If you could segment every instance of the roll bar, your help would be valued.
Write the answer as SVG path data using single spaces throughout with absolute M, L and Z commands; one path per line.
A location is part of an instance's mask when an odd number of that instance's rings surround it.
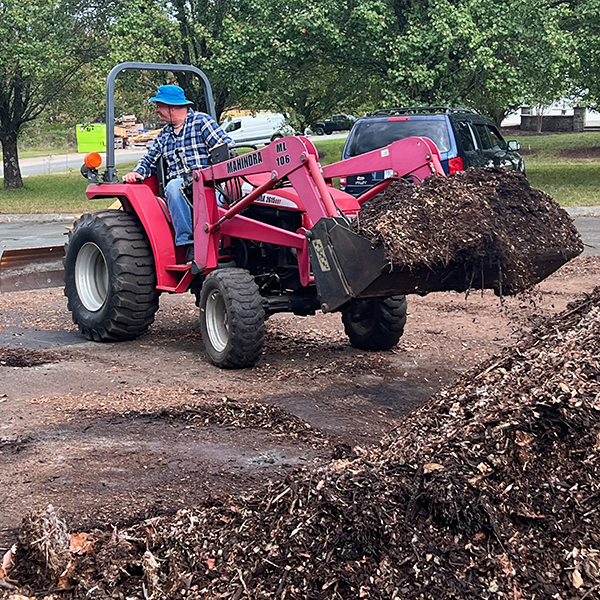
M 203 84 L 208 113 L 216 120 L 216 112 L 210 83 L 204 72 L 194 66 L 162 63 L 125 62 L 117 65 L 111 70 L 107 78 L 106 91 L 106 129 L 107 133 L 106 142 L 106 154 L 107 166 L 106 171 L 103 176 L 103 181 L 109 183 L 115 183 L 118 181 L 115 166 L 114 135 L 114 93 L 116 76 L 122 71 L 128 69 L 180 72 L 187 72 L 195 74 L 200 78 Z

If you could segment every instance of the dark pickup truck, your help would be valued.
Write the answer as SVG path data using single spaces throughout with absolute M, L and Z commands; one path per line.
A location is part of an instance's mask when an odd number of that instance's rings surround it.
M 335 131 L 339 131 L 350 130 L 356 121 L 356 117 L 344 114 L 335 114 L 331 118 L 316 122 L 314 126 L 314 132 L 318 135 L 330 134 Z

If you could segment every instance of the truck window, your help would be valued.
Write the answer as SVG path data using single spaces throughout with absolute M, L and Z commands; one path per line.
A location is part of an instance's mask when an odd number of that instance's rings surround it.
M 238 130 L 241 128 L 241 121 L 232 121 L 225 129 L 224 131 L 228 133 L 231 132 Z
M 457 121 L 457 127 L 459 136 L 464 152 L 475 151 L 475 143 L 473 137 L 473 133 L 468 123 L 463 121 Z
M 506 150 L 506 143 L 499 132 L 494 127 L 488 126 L 487 128 L 491 141 L 493 150 Z
M 384 147 L 395 141 L 413 136 L 430 138 L 442 153 L 451 150 L 451 144 L 445 120 L 419 119 L 414 120 L 374 121 L 363 121 L 355 124 L 351 134 L 353 139 L 349 140 L 348 156 L 355 156 Z
M 488 129 L 486 125 L 482 124 L 475 123 L 473 126 L 476 132 L 479 142 L 479 146 L 481 150 L 489 150 L 493 149 L 492 143 L 488 133 Z

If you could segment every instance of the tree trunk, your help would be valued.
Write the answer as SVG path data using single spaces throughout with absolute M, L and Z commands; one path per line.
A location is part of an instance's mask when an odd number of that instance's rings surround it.
M 17 189 L 23 187 L 23 182 L 19 164 L 17 142 L 17 138 L 16 134 L 9 134 L 0 138 L 3 155 L 4 181 L 4 189 Z
M 497 128 L 500 128 L 502 122 L 509 112 L 503 108 L 492 108 L 489 113 Z

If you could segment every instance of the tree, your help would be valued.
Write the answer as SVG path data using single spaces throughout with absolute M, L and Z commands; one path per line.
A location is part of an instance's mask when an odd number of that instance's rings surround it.
M 86 1 L 72 0 L 0 0 L 0 38 L 3 42 L 0 48 L 0 141 L 2 146 L 4 166 L 4 189 L 18 188 L 23 186 L 18 159 L 18 133 L 23 124 L 36 119 L 50 103 L 68 92 L 82 66 L 96 59 L 101 53 L 105 43 L 99 36 L 105 25 L 104 16 L 110 8 L 109 0 Z
M 510 111 L 518 107 L 526 100 L 560 97 L 570 86 L 570 75 L 577 68 L 578 60 L 572 34 L 562 26 L 568 6 L 548 0 L 509 0 L 501 4 L 488 0 L 367 0 L 353 5 L 346 30 L 355 34 L 346 33 L 348 62 L 356 68 L 371 73 L 371 78 L 380 88 L 379 97 L 391 105 L 414 104 L 436 104 L 474 107 L 490 115 L 498 122 Z
M 257 53 L 253 38 L 240 32 L 242 23 L 251 24 L 260 18 L 253 2 L 245 0 L 172 0 L 165 9 L 172 27 L 168 35 L 167 62 L 193 65 L 205 72 L 211 84 L 218 119 L 224 109 L 239 100 L 239 95 L 232 96 L 232 90 L 243 89 L 244 84 L 252 81 L 252 65 Z M 177 73 L 176 77 L 179 84 L 185 87 L 196 106 L 200 107 L 204 105 L 201 89 L 194 75 Z
M 574 36 L 564 28 L 564 19 L 570 12 L 567 4 L 559 4 L 545 0 L 512 0 L 509 15 L 501 6 L 493 5 L 481 8 L 476 18 L 483 40 L 482 47 L 487 48 L 484 59 L 480 64 L 485 77 L 469 99 L 478 108 L 489 114 L 499 124 L 506 115 L 523 104 L 548 104 L 570 93 L 573 86 L 572 74 L 578 70 L 579 63 Z
M 345 64 L 335 49 L 339 35 L 331 17 L 338 5 L 338 0 L 330 0 L 326 3 L 286 2 L 279 0 L 173 0 L 168 3 L 156 0 L 146 5 L 159 22 L 166 17 L 169 28 L 163 27 L 152 36 L 161 62 L 190 64 L 199 67 L 208 75 L 212 87 L 217 117 L 227 108 L 263 109 L 268 108 L 293 113 L 299 123 L 306 123 L 330 111 L 343 99 L 355 95 L 355 90 L 348 85 L 340 85 Z M 136 21 L 133 26 L 127 17 L 120 16 L 112 38 L 130 51 L 129 60 L 140 60 L 149 31 L 148 22 Z M 194 75 L 175 74 L 177 82 L 185 88 L 198 108 L 204 104 Z M 128 13 L 139 13 L 137 0 L 128 0 L 132 8 Z
M 572 11 L 571 18 L 566 20 L 566 28 L 573 34 L 577 49 L 577 53 L 580 59 L 580 70 L 571 77 L 576 89 L 575 96 L 579 96 L 583 104 L 596 109 L 600 106 L 600 20 L 598 16 L 600 12 L 600 0 L 574 0 L 571 5 Z
M 354 86 L 352 68 L 347 65 L 343 52 L 343 41 L 341 27 L 346 17 L 343 3 L 338 0 L 285 0 L 287 1 L 265 1 L 262 7 L 263 21 L 266 32 L 261 38 L 264 45 L 264 61 L 259 70 L 260 92 L 259 100 L 272 106 L 281 112 L 290 112 L 301 131 L 307 126 L 339 109 L 348 112 L 351 106 L 358 104 L 366 98 L 366 86 Z

